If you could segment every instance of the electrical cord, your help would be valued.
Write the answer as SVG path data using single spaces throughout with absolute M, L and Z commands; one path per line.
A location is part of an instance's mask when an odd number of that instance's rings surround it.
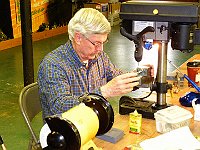
M 148 95 L 144 96 L 145 97 L 135 98 L 133 96 L 133 99 L 137 100 L 142 101 L 146 98 L 147 98 L 153 93 L 153 89 L 152 91 L 150 87 L 150 91 L 151 90 Z M 151 86 L 154 85 L 157 79 L 157 74 L 154 80 L 153 79 Z M 133 90 L 134 91 L 138 90 L 140 88 L 138 87 L 134 87 Z

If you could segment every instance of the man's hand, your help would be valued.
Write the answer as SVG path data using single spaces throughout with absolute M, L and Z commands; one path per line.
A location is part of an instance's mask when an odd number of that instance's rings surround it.
M 136 86 L 140 83 L 139 82 L 140 77 L 136 76 L 138 75 L 137 72 L 131 72 L 129 73 L 123 74 L 118 76 L 114 78 L 105 85 L 101 87 L 102 96 L 104 96 L 105 98 L 114 97 L 112 96 L 117 96 L 131 92 L 135 86 Z

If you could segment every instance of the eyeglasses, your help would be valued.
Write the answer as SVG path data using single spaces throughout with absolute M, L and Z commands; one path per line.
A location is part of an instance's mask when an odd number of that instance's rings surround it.
M 98 42 L 93 42 L 88 38 L 84 35 L 83 35 L 85 38 L 87 40 L 96 47 L 99 47 L 107 43 L 108 41 L 108 39 L 105 40 L 107 41 L 102 42 L 100 42 L 96 41 Z

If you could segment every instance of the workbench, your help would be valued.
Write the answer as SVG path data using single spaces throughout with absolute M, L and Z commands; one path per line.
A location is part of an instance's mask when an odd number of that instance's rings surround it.
M 125 135 L 118 142 L 114 144 L 97 138 L 93 139 L 93 140 L 96 145 L 104 150 L 121 150 L 128 145 L 137 144 L 143 141 L 143 140 L 155 137 L 161 134 L 162 133 L 157 132 L 156 129 L 156 121 L 152 119 L 148 119 L 144 118 L 142 120 L 142 127 L 141 134 L 137 134 L 129 133 L 129 115 L 125 115 L 115 114 L 115 118 L 114 122 L 113 127 L 118 129 L 123 130 Z M 186 107 L 182 106 L 179 102 L 179 98 L 184 95 L 188 92 L 193 91 L 195 91 L 195 89 L 191 87 L 188 87 L 187 81 L 185 79 L 184 84 L 184 85 L 177 94 L 174 94 L 169 98 L 168 103 L 180 106 L 188 110 L 194 115 L 194 111 L 192 107 Z M 200 121 L 195 121 L 192 117 L 190 125 L 190 129 L 194 136 L 200 136 Z M 184 63 L 179 67 L 179 70 L 184 73 L 187 73 L 187 62 L 189 62 L 195 60 L 200 60 L 200 54 L 196 54 L 191 58 Z

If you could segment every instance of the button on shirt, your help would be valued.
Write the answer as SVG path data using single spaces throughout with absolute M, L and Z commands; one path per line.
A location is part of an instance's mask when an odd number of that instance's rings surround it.
M 43 118 L 53 115 L 62 113 L 66 111 L 76 105 L 80 103 L 78 99 L 81 96 L 87 93 L 92 93 L 101 94 L 100 87 L 104 85 L 113 78 L 123 73 L 121 70 L 116 68 L 114 64 L 112 64 L 105 52 L 102 51 L 94 60 L 88 60 L 88 67 L 82 62 L 72 46 L 71 41 L 68 41 L 66 44 L 62 45 L 53 51 L 48 54 L 41 62 L 39 66 L 38 75 L 38 81 L 40 98 L 43 112 Z

